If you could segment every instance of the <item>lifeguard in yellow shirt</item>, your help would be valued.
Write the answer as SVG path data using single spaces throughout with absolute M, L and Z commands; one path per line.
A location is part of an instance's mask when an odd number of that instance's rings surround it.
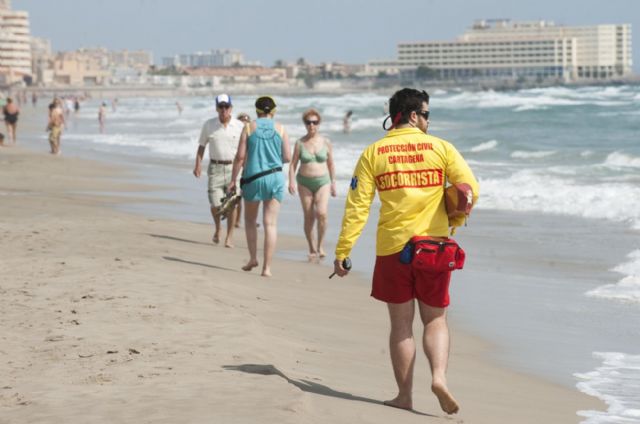
M 406 88 L 395 93 L 388 103 L 392 125 L 386 136 L 367 147 L 357 163 L 347 198 L 341 231 L 335 253 L 334 270 L 341 277 L 348 273 L 341 262 L 348 257 L 368 218 L 371 203 L 377 190 L 381 205 L 377 230 L 376 256 L 371 296 L 387 303 L 391 322 L 390 343 L 391 360 L 399 392 L 395 398 L 385 402 L 386 405 L 412 410 L 412 382 L 416 350 L 412 327 L 416 302 L 424 326 L 423 345 L 432 370 L 432 389 L 444 411 L 450 415 L 459 411 L 459 405 L 447 387 L 446 374 L 449 351 L 449 333 L 445 310 L 449 303 L 449 284 L 451 271 L 436 273 L 418 273 L 413 271 L 412 265 L 400 261 L 401 252 L 412 236 L 430 236 L 437 240 L 446 240 L 450 231 L 449 219 L 445 208 L 444 191 L 447 182 L 451 184 L 467 183 L 473 191 L 473 204 L 478 199 L 478 184 L 470 168 L 455 147 L 447 141 L 427 134 L 429 122 L 429 95 L 424 91 Z

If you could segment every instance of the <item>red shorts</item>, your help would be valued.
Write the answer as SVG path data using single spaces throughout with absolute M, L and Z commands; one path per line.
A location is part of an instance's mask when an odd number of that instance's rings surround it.
M 432 273 L 414 269 L 411 264 L 404 264 L 399 261 L 400 251 L 398 253 L 386 256 L 377 256 L 374 270 L 371 296 L 379 300 L 389 303 L 403 303 L 415 298 L 430 306 L 437 307 L 446 307 L 450 304 L 449 289 L 451 271 Z

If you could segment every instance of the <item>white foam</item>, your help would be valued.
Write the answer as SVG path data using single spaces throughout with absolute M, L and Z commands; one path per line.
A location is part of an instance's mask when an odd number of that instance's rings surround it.
M 609 284 L 601 286 L 587 292 L 587 296 L 630 302 L 640 303 L 640 250 L 635 250 L 628 255 L 628 261 L 619 265 L 612 269 L 612 271 L 625 275 L 617 284 Z
M 556 151 L 513 151 L 510 156 L 513 158 L 522 159 L 536 159 L 548 157 L 556 154 Z
M 610 167 L 631 167 L 636 168 L 640 167 L 640 157 L 636 157 L 628 155 L 623 153 L 618 152 L 614 152 L 608 155 L 603 165 Z
M 525 169 L 516 172 L 507 178 L 495 178 L 481 179 L 482 195 L 478 207 L 514 211 L 532 211 L 573 216 L 604 219 L 620 222 L 629 222 L 636 225 L 640 224 L 640 189 L 638 185 L 626 183 L 608 184 L 580 184 L 567 177 L 555 177 L 544 169 Z M 625 199 L 624 207 L 620 206 L 620 199 Z
M 574 374 L 581 381 L 577 384 L 577 388 L 586 394 L 600 398 L 607 404 L 607 411 L 584 410 L 578 411 L 579 415 L 587 419 L 582 424 L 627 423 L 638 423 L 640 418 L 640 356 L 617 352 L 594 352 L 593 357 L 602 360 L 602 365 L 591 372 Z
M 472 152 L 478 152 L 490 150 L 495 149 L 498 145 L 498 141 L 496 140 L 489 140 L 489 141 L 482 143 L 472 147 L 470 150 Z
M 490 90 L 481 92 L 471 92 L 463 91 L 447 96 L 434 98 L 432 102 L 434 106 L 448 108 L 513 108 L 516 112 L 547 109 L 551 107 L 590 105 L 605 107 L 612 106 L 633 105 L 639 95 L 630 87 L 600 87 L 596 88 L 586 87 L 582 88 L 550 87 L 545 88 L 521 90 L 506 92 L 498 92 Z
M 628 276 L 621 279 L 617 284 L 609 284 L 601 286 L 586 293 L 587 296 L 621 301 L 626 302 L 640 303 L 640 277 L 636 276 Z

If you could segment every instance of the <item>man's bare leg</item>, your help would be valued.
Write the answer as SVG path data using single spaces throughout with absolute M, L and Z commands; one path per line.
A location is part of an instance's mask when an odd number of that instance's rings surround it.
M 225 247 L 230 248 L 234 248 L 233 241 L 233 233 L 236 226 L 236 223 L 238 219 L 238 208 L 236 205 L 233 209 L 227 212 L 227 234 L 225 240 Z
M 419 309 L 421 318 L 424 325 L 423 342 L 423 346 L 430 365 L 432 376 L 432 382 L 431 389 L 438 399 L 442 410 L 448 414 L 454 414 L 458 412 L 459 406 L 447 387 L 446 373 L 449 355 L 449 332 L 446 317 L 446 309 L 429 306 L 419 301 Z
M 260 201 L 253 202 L 245 201 L 245 231 L 248 250 L 249 250 L 250 258 L 248 262 L 242 269 L 246 271 L 249 271 L 258 265 L 257 256 L 257 230 L 256 221 L 260 204 Z
M 404 409 L 412 409 L 412 395 L 413 373 L 416 350 L 412 329 L 415 307 L 413 299 L 407 302 L 399 304 L 388 303 L 391 328 L 389 343 L 391 359 L 395 378 L 398 386 L 398 395 L 393 399 L 383 402 L 386 405 Z
M 210 208 L 211 212 L 214 222 L 214 234 L 212 239 L 213 243 L 218 244 L 220 240 L 220 224 L 221 220 L 219 216 L 217 215 L 218 209 L 218 207 L 212 206 Z
M 272 276 L 270 267 L 277 240 L 277 220 L 280 208 L 280 202 L 274 198 L 263 202 L 263 220 L 265 237 L 264 238 L 264 260 L 262 272 L 262 276 L 268 277 Z
M 242 198 L 238 203 L 237 208 L 236 221 L 235 226 L 236 228 L 240 228 L 240 223 L 242 215 Z

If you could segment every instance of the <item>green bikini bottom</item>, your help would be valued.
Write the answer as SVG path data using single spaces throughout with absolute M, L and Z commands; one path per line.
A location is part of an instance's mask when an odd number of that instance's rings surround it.
M 321 187 L 331 182 L 329 174 L 325 174 L 325 175 L 317 177 L 309 177 L 298 174 L 296 176 L 296 180 L 298 184 L 305 187 L 315 194 Z

